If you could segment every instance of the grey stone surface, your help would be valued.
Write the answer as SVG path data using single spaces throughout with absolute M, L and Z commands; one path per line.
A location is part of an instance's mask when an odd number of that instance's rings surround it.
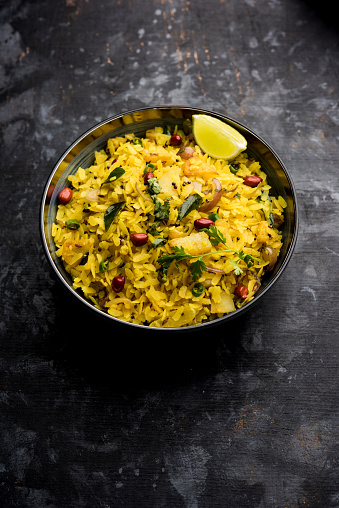
M 0 506 L 25 508 L 162 507 L 189 508 L 335 508 L 339 507 L 338 322 L 338 165 L 339 161 L 338 24 L 328 2 L 313 4 L 300 0 L 100 0 L 13 1 L 1 3 L 0 19 L 1 229 L 0 260 Z M 196 106 L 226 114 L 250 127 L 271 144 L 287 165 L 297 189 L 300 219 L 299 239 L 292 260 L 277 284 L 252 312 L 213 333 L 157 338 L 129 336 L 84 313 L 53 277 L 41 247 L 38 216 L 42 189 L 58 157 L 80 134 L 108 116 L 137 107 L 169 104 Z

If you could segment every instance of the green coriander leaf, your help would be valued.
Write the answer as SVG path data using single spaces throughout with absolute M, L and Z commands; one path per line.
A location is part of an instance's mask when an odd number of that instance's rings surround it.
M 243 271 L 238 265 L 236 261 L 231 260 L 229 261 L 232 266 L 234 269 L 235 276 L 236 275 L 240 275 L 244 272 Z
M 239 259 L 243 260 L 249 268 L 253 266 L 255 260 L 259 261 L 259 259 L 254 257 L 249 254 L 244 253 L 244 251 L 235 251 Z
M 204 254 L 198 255 L 191 255 L 185 252 L 184 248 L 182 246 L 180 247 L 175 246 L 171 249 L 173 250 L 173 254 L 165 254 L 158 258 L 158 262 L 162 267 L 168 268 L 172 262 L 175 262 L 178 269 L 180 269 L 177 262 L 187 259 L 196 259 L 198 260 L 190 264 L 191 275 L 193 280 L 197 281 L 198 279 L 207 268 L 202 258 L 209 255 L 214 254 L 210 252 Z M 221 250 L 216 252 L 219 254 L 230 251 L 230 248 L 225 250 Z
M 173 254 L 165 254 L 158 258 L 158 263 L 161 265 L 167 266 L 167 267 L 174 261 L 178 262 L 179 261 L 192 258 L 193 256 L 185 252 L 184 248 L 175 246 L 171 249 L 173 250 Z
M 244 256 L 244 260 L 248 268 L 252 267 L 254 264 L 254 259 L 250 254 L 249 256 L 248 254 Z
M 199 257 L 196 262 L 191 263 L 190 268 L 193 281 L 197 281 L 201 276 L 206 269 L 206 265 L 203 260 Z
M 223 234 L 215 225 L 211 225 L 209 228 L 205 228 L 201 229 L 208 234 L 209 238 L 210 241 L 213 246 L 217 246 L 220 243 L 224 243 L 222 244 L 226 245 L 226 239 Z
M 169 218 L 169 210 L 170 212 L 169 202 L 165 200 L 164 204 L 161 204 L 161 201 L 154 197 L 152 197 L 153 200 L 155 205 L 154 208 L 154 215 L 156 219 L 160 221 L 163 220 L 168 220 Z
M 157 228 L 160 224 L 160 221 L 157 221 L 152 224 L 148 230 L 148 231 L 152 236 L 156 236 L 160 235 L 161 231 L 158 231 Z
M 161 191 L 161 187 L 158 182 L 158 179 L 155 177 L 148 179 L 147 183 L 148 187 L 148 191 L 150 195 L 155 195 L 160 193 Z

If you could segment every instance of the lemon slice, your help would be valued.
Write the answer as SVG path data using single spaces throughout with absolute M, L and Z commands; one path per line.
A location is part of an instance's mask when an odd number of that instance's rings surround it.
M 193 115 L 192 120 L 193 134 L 196 142 L 203 152 L 214 158 L 229 160 L 234 158 L 247 148 L 247 141 L 237 130 L 220 120 L 210 116 L 201 114 L 202 115 Z

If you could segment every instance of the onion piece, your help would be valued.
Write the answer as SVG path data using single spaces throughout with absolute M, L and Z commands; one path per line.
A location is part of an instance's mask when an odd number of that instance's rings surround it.
M 145 194 L 139 189 L 138 184 L 137 182 L 135 185 L 135 188 L 140 196 L 146 201 L 151 202 L 153 202 L 151 198 L 147 195 Z
M 264 251 L 268 254 L 269 262 L 269 263 L 266 268 L 266 271 L 268 271 L 272 270 L 275 265 L 277 261 L 277 254 L 274 248 L 271 247 L 266 245 Z
M 185 146 L 186 145 L 181 145 L 178 152 L 177 153 L 181 158 L 186 160 L 189 159 L 194 156 L 195 151 L 193 147 Z
M 206 271 L 216 273 L 223 274 L 227 273 L 224 270 L 216 268 L 206 266 Z
M 225 191 L 225 193 L 231 193 L 235 191 L 238 187 L 239 184 L 238 183 L 235 187 L 229 190 Z
M 253 289 L 253 293 L 255 294 L 260 289 L 261 285 L 261 281 L 260 279 L 257 275 L 253 273 L 253 275 L 257 282 Z
M 178 238 L 182 237 L 184 233 L 177 230 L 178 229 L 173 229 L 171 230 L 170 228 L 169 232 L 169 236 L 171 239 Z
M 192 185 L 197 191 L 201 192 L 202 187 L 202 183 L 196 181 L 192 181 Z
M 219 180 L 215 178 L 213 178 L 213 182 L 215 191 L 213 198 L 209 202 L 205 202 L 199 209 L 200 212 L 207 212 L 214 208 L 219 201 L 222 195 L 222 188 L 221 184 Z
M 207 288 L 209 288 L 212 284 L 212 279 L 206 279 L 203 283 L 203 285 Z
M 85 198 L 85 200 L 92 202 L 98 201 L 99 197 L 98 198 L 99 190 L 98 188 L 94 189 L 91 189 L 88 193 Z

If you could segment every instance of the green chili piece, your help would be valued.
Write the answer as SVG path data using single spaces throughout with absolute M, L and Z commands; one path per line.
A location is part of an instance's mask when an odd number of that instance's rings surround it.
M 150 163 L 148 163 L 148 165 L 147 163 L 143 172 L 145 175 L 148 172 L 153 172 L 156 168 L 154 164 Z
M 219 218 L 220 220 L 220 218 L 218 214 L 214 212 L 215 213 L 212 213 L 207 217 L 214 222 L 218 220 Z
M 103 260 L 99 263 L 99 271 L 100 273 L 104 273 L 104 272 L 108 271 L 109 267 L 109 261 L 107 258 Z
M 192 292 L 193 296 L 198 297 L 202 295 L 204 293 L 205 289 L 204 285 L 202 283 L 196 282 L 192 287 Z
M 68 229 L 75 230 L 79 228 L 80 227 L 80 223 L 75 219 L 70 219 L 66 221 L 65 224 Z
M 151 244 L 151 247 L 155 248 L 160 247 L 160 246 L 165 244 L 167 241 L 166 239 L 159 237 L 160 238 L 156 238 Z
M 231 162 L 229 165 L 230 172 L 233 174 L 235 174 L 239 171 L 240 167 L 240 163 Z

